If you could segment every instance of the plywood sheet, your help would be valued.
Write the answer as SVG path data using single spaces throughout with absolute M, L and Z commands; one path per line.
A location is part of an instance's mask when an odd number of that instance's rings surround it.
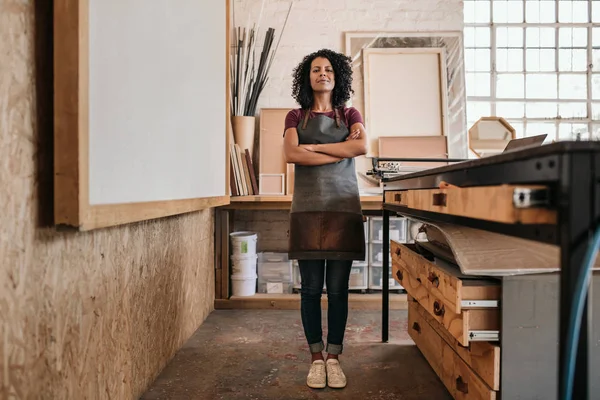
M 560 248 L 557 246 L 461 226 L 436 222 L 427 224 L 429 231 L 433 227 L 439 230 L 436 234 L 439 240 L 443 237 L 444 242 L 452 252 L 457 263 L 464 275 L 503 276 L 558 272 L 560 268 Z M 595 271 L 600 269 L 600 258 L 597 258 L 594 267 Z
M 286 174 L 287 170 L 287 165 L 284 158 L 283 140 L 283 136 L 285 124 L 285 118 L 287 114 L 291 109 L 287 108 L 262 108 L 260 114 L 260 125 L 259 150 L 260 154 L 259 165 L 259 174 Z
M 447 147 L 446 136 L 407 136 L 403 137 L 385 136 L 381 136 L 378 141 L 379 157 L 386 158 L 447 158 Z M 401 166 L 409 166 L 426 167 L 430 168 L 447 165 L 445 163 L 417 162 L 402 162 Z

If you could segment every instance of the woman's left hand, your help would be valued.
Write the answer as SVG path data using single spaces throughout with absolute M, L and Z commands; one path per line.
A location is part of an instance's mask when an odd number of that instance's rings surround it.
M 358 129 L 355 130 L 349 134 L 350 135 L 346 138 L 346 142 L 348 140 L 354 140 L 359 138 L 360 134 L 360 130 Z

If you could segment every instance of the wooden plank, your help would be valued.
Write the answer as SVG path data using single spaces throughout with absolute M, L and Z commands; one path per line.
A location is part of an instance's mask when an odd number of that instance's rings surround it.
M 455 338 L 437 321 L 412 297 L 407 297 L 409 311 L 409 315 L 416 313 L 432 327 L 444 340 L 473 370 L 490 388 L 497 391 L 500 387 L 500 355 L 501 349 L 499 345 L 489 342 L 471 342 L 468 348 L 461 346 Z
M 89 4 L 87 0 L 55 0 L 54 5 L 54 154 L 54 219 L 56 224 L 63 224 L 71 226 L 80 226 L 85 219 L 85 214 L 89 205 L 88 196 L 88 75 L 88 62 L 88 22 Z
M 417 210 L 436 212 L 445 214 L 486 220 L 505 223 L 538 224 L 557 224 L 557 214 L 556 210 L 541 207 L 523 208 L 516 208 L 513 203 L 513 193 L 516 188 L 531 189 L 546 189 L 542 186 L 510 185 L 500 185 L 498 186 L 474 187 L 461 188 L 456 186 L 443 189 L 431 189 L 396 191 L 385 194 L 385 203 L 401 205 Z M 395 194 L 401 194 L 402 201 L 397 203 Z
M 223 250 L 222 233 L 222 227 L 221 222 L 223 211 L 217 208 L 216 208 L 214 212 L 214 226 L 215 228 L 214 233 L 214 254 L 215 276 L 215 298 L 218 299 L 222 298 L 222 254 Z
M 455 400 L 493 400 L 497 399 L 497 393 L 488 386 L 469 366 L 420 314 L 414 311 L 414 308 L 409 308 L 408 317 L 408 333 L 433 369 Z
M 473 279 L 463 280 L 461 272 L 458 268 L 454 270 L 434 263 L 417 252 L 414 244 L 402 244 L 391 240 L 392 261 L 400 265 L 412 275 L 419 280 L 421 285 L 434 296 L 439 299 L 454 313 L 461 313 L 461 300 L 499 300 L 501 288 L 499 280 Z
M 235 196 L 230 198 L 230 203 L 222 207 L 228 209 L 251 210 L 289 210 L 291 207 L 292 199 L 292 195 L 259 195 L 257 196 Z M 361 196 L 361 206 L 363 210 L 368 210 L 370 211 L 382 209 L 382 196 Z
M 232 296 L 229 300 L 219 299 L 215 299 L 215 309 L 270 309 L 293 310 L 300 310 L 300 294 L 257 294 L 253 296 L 244 297 Z M 349 293 L 349 309 L 354 310 L 381 310 L 381 293 L 367 294 Z M 390 310 L 406 310 L 408 306 L 406 294 L 400 294 L 390 293 Z M 327 295 L 323 294 L 321 303 L 323 309 L 327 309 Z
M 495 331 L 499 330 L 500 320 L 500 313 L 499 309 L 484 309 L 464 310 L 459 313 L 455 313 L 440 300 L 429 292 L 422 283 L 407 270 L 397 263 L 393 261 L 392 265 L 394 278 L 402 285 L 409 295 L 418 301 L 436 321 L 438 321 L 449 333 L 453 337 L 463 346 L 468 346 L 470 342 L 469 331 L 477 330 L 488 331 Z
M 230 258 L 229 260 L 230 248 L 229 234 L 232 230 L 233 220 L 232 215 L 233 211 L 223 210 L 221 216 L 221 292 L 221 299 L 229 299 L 230 265 Z

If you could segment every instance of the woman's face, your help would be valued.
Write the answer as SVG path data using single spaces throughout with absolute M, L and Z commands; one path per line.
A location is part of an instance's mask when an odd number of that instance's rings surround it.
M 310 80 L 312 89 L 316 92 L 325 92 L 332 91 L 335 84 L 335 80 L 333 68 L 331 64 L 327 58 L 321 57 L 317 57 L 312 61 L 311 65 L 310 76 Z

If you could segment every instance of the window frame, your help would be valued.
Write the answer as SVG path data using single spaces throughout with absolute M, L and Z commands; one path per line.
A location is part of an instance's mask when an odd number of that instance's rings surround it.
M 486 0 L 489 5 L 489 20 L 485 22 L 466 22 L 467 18 L 466 12 L 464 18 L 464 28 L 486 28 L 490 30 L 490 49 L 489 71 L 471 71 L 465 62 L 465 74 L 467 78 L 472 72 L 489 73 L 490 77 L 489 96 L 468 95 L 468 88 L 465 89 L 467 105 L 475 103 L 489 103 L 490 111 L 490 116 L 504 117 L 511 124 L 522 125 L 522 130 L 517 129 L 517 137 L 529 136 L 537 133 L 528 133 L 527 126 L 533 124 L 545 123 L 554 125 L 554 132 L 549 133 L 547 140 L 565 140 L 566 136 L 561 136 L 561 126 L 573 126 L 565 124 L 586 124 L 587 132 L 580 132 L 582 139 L 595 137 L 600 139 L 600 96 L 594 100 L 592 90 L 594 79 L 600 80 L 600 69 L 593 71 L 593 60 L 594 50 L 600 50 L 600 45 L 593 47 L 593 28 L 600 28 L 600 21 L 592 22 L 593 14 L 592 0 L 574 0 L 587 3 L 587 22 L 558 22 L 560 18 L 559 12 L 561 1 L 554 0 L 555 22 L 526 22 L 528 0 L 522 0 L 523 9 L 522 22 L 494 22 L 494 3 L 500 2 L 504 4 L 505 0 Z M 527 55 L 526 28 L 553 28 L 555 45 L 554 68 L 550 71 L 527 71 Z M 559 47 L 560 28 L 586 28 L 587 32 L 586 54 L 587 62 L 585 70 L 575 71 L 561 71 L 559 60 L 560 49 L 582 49 L 582 46 Z M 521 47 L 510 47 L 522 51 L 523 58 L 521 71 L 498 71 L 497 65 L 498 57 L 497 37 L 498 30 L 504 28 L 523 28 L 523 42 Z M 538 117 L 532 118 L 527 116 L 527 105 L 532 103 L 552 103 L 557 105 L 571 103 L 585 103 L 586 116 L 564 118 L 559 116 L 558 108 L 556 115 Z M 556 74 L 557 90 L 556 98 L 533 98 L 527 96 L 527 77 L 535 74 Z M 560 98 L 560 83 L 561 75 L 586 75 L 586 98 L 574 99 Z M 509 74 L 515 74 L 524 76 L 524 92 L 522 98 L 510 98 L 498 97 L 498 90 L 499 77 Z M 497 115 L 498 103 L 524 103 L 524 115 L 520 118 Z M 476 115 L 475 120 L 472 115 L 467 115 L 468 128 L 481 117 L 486 115 Z M 473 43 L 474 47 L 469 47 L 464 43 L 465 50 L 472 49 L 487 49 L 487 47 L 476 47 L 477 43 Z M 465 0 L 463 4 L 472 3 L 482 0 Z M 571 139 L 575 140 L 579 134 L 571 132 Z M 593 115 L 594 105 L 597 109 L 597 119 Z M 600 82 L 597 89 L 600 93 Z M 542 47 L 533 47 L 537 49 Z

